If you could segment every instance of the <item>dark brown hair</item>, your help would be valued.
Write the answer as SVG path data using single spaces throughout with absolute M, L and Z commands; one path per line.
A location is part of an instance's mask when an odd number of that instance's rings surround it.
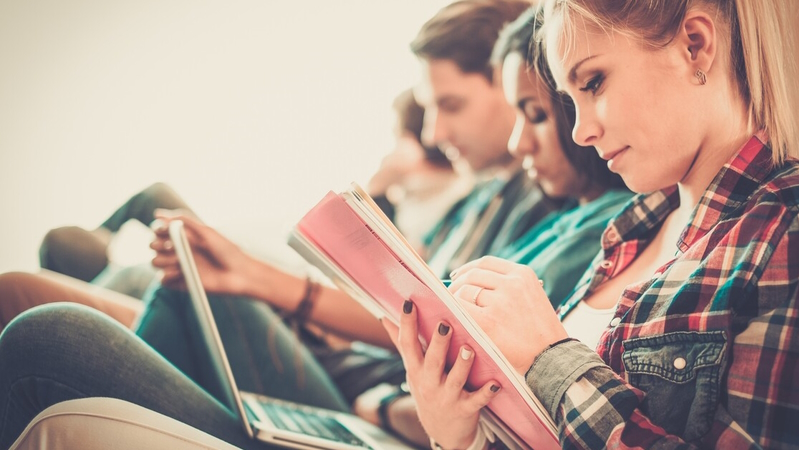
M 510 54 L 517 53 L 521 55 L 530 70 L 528 76 L 539 77 L 541 89 L 550 101 L 560 145 L 566 157 L 578 173 L 583 176 L 590 184 L 607 188 L 627 188 L 619 175 L 612 173 L 593 147 L 584 147 L 575 143 L 571 135 L 576 121 L 576 114 L 573 102 L 566 94 L 558 94 L 542 48 L 534 43 L 539 40 L 533 38 L 536 30 L 541 28 L 543 17 L 543 10 L 539 7 L 531 7 L 515 21 L 507 25 L 502 31 L 490 59 L 495 67 L 501 67 L 505 58 Z
M 493 76 L 490 61 L 491 51 L 504 24 L 515 20 L 531 3 L 514 0 L 461 0 L 453 3 L 441 9 L 435 16 L 425 23 L 410 46 L 413 53 L 420 58 L 435 60 L 451 60 L 465 73 L 481 73 L 491 82 Z

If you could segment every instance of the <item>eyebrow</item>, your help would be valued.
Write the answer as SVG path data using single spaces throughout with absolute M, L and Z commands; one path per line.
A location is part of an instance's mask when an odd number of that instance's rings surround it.
M 577 76 L 577 72 L 582 64 L 601 55 L 593 55 L 585 58 L 573 65 L 569 72 L 568 77 L 568 81 L 573 84 L 575 83 Z

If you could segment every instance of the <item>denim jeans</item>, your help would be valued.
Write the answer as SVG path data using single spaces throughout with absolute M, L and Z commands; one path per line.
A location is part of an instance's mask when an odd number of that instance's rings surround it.
M 0 337 L 0 448 L 8 448 L 37 413 L 58 402 L 85 397 L 114 397 L 140 405 L 183 422 L 242 448 L 271 448 L 247 437 L 238 419 L 226 408 L 131 332 L 98 312 L 81 305 L 55 303 L 32 309 L 12 321 Z
M 348 406 L 335 384 L 309 351 L 284 324 L 281 318 L 264 303 L 244 298 L 210 295 L 209 300 L 223 344 L 239 389 L 306 404 L 347 412 Z M 157 287 L 149 297 L 147 306 L 136 328 L 135 333 L 195 382 L 217 398 L 223 398 L 211 365 L 209 353 L 201 336 L 199 326 L 187 292 Z

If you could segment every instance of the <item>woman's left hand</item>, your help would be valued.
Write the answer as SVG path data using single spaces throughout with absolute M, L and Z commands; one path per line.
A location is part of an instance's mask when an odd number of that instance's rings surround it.
M 418 336 L 418 329 L 416 309 L 409 300 L 401 316 L 399 328 L 387 320 L 381 321 L 399 350 L 406 368 L 408 386 L 416 402 L 419 419 L 428 435 L 444 448 L 468 448 L 476 438 L 480 410 L 494 398 L 500 387 L 496 381 L 489 382 L 474 392 L 463 390 L 474 360 L 474 355 L 470 348 L 460 348 L 459 357 L 447 374 L 445 370 L 446 357 L 452 334 L 448 325 L 442 323 L 431 338 L 426 353 L 422 349 Z
M 551 344 L 569 337 L 558 319 L 540 282 L 533 270 L 527 266 L 494 257 L 484 257 L 466 264 L 453 272 L 449 290 L 464 303 L 464 307 L 489 336 L 518 372 L 524 375 L 531 366 L 538 355 Z

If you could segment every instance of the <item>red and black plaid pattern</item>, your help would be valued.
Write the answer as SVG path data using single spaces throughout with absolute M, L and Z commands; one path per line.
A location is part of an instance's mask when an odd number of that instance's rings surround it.
M 649 279 L 627 287 L 618 304 L 616 315 L 594 351 L 575 341 L 554 348 L 540 357 L 527 375 L 528 382 L 559 424 L 563 448 L 692 448 L 799 448 L 799 308 L 797 300 L 799 274 L 799 162 L 793 159 L 777 169 L 771 166 L 771 150 L 754 136 L 719 173 L 705 192 L 675 250 L 675 258 L 661 268 Z M 664 220 L 680 204 L 676 187 L 634 198 L 607 227 L 599 255 L 571 298 L 558 311 L 563 317 L 582 299 L 627 267 L 646 247 Z

